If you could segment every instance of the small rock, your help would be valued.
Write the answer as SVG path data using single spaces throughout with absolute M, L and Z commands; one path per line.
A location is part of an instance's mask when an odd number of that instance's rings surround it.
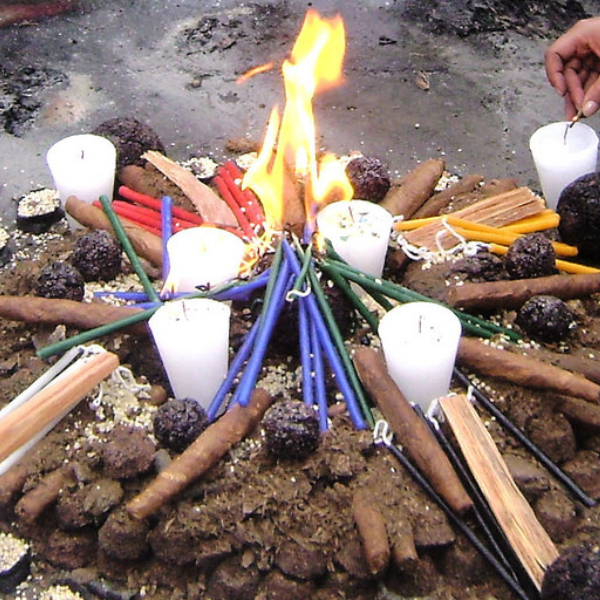
M 129 479 L 142 474 L 148 470 L 153 462 L 155 448 L 153 443 L 145 432 L 141 430 L 117 425 L 113 430 L 108 440 L 101 448 L 105 471 L 111 477 L 118 479 Z
M 98 535 L 98 541 L 100 549 L 113 559 L 122 560 L 134 560 L 142 557 L 147 554 L 150 548 L 148 541 L 149 525 L 144 521 L 133 518 L 123 508 L 112 513 L 100 529 Z
M 550 488 L 550 480 L 546 471 L 531 460 L 517 455 L 508 453 L 502 456 L 516 484 L 527 499 L 531 501 Z
M 578 518 L 576 506 L 565 493 L 560 490 L 550 490 L 542 495 L 535 504 L 535 512 L 541 524 L 550 536 L 552 540 L 558 543 L 563 541 L 572 534 L 577 524 Z
M 233 557 L 218 565 L 211 577 L 208 584 L 208 592 L 207 596 L 214 600 L 254 600 L 258 586 L 260 576 L 256 567 L 251 567 L 247 569 L 241 568 L 237 557 Z
M 293 541 L 288 541 L 280 546 L 275 558 L 275 564 L 287 575 L 297 579 L 306 580 L 318 578 L 326 572 L 326 562 L 325 557 L 322 552 L 305 546 Z

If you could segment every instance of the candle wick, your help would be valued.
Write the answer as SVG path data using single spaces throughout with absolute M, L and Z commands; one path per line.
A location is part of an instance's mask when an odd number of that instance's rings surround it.
M 85 152 L 82 148 L 81 153 L 81 160 L 84 160 L 84 154 Z
M 350 217 L 350 218 L 353 224 L 355 223 L 355 219 L 353 213 L 352 207 L 349 204 L 348 209 L 348 210 Z
M 418 333 L 421 334 L 422 332 L 422 315 L 419 316 L 418 325 Z

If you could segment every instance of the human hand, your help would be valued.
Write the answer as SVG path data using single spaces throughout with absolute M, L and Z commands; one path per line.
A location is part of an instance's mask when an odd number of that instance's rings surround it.
M 565 100 L 565 115 L 567 119 L 571 119 L 578 114 L 588 117 L 595 113 L 600 106 L 600 16 L 580 21 L 548 47 L 545 53 L 545 64 L 547 76 L 551 84 Z

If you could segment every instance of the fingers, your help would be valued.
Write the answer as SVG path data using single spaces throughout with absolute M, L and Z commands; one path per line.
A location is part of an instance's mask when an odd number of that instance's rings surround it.
M 592 83 L 586 90 L 581 106 L 582 112 L 585 117 L 591 116 L 597 112 L 600 106 L 600 80 L 597 73 L 596 73 Z

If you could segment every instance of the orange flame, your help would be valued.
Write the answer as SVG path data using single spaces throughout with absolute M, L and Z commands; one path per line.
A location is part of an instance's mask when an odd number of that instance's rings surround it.
M 266 220 L 271 230 L 279 231 L 283 228 L 285 171 L 288 165 L 292 167 L 296 175 L 305 178 L 305 195 L 306 215 L 309 220 L 314 209 L 313 203 L 319 204 L 335 190 L 335 200 L 352 198 L 353 192 L 343 168 L 334 157 L 328 157 L 318 164 L 316 149 L 316 129 L 312 105 L 314 95 L 318 92 L 331 87 L 340 82 L 345 51 L 345 28 L 340 15 L 330 19 L 323 19 L 313 10 L 309 10 L 289 58 L 282 66 L 285 88 L 286 105 L 281 121 L 277 106 L 272 110 L 263 145 L 257 161 L 247 172 L 242 186 L 251 188 L 260 199 L 265 209 Z

